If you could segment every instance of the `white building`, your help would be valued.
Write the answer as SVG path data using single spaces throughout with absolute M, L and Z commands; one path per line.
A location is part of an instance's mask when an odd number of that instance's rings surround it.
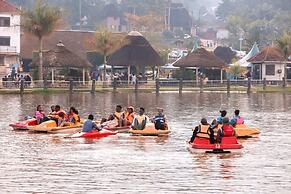
M 12 66 L 19 66 L 20 43 L 20 10 L 16 7 L 5 0 L 0 0 L 0 77 L 2 77 L 7 74 L 10 73 Z

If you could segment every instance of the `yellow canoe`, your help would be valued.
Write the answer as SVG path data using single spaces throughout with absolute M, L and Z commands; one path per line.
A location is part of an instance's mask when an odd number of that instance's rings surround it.
M 250 128 L 248 127 L 244 124 L 239 124 L 241 125 L 236 125 L 235 130 L 236 136 L 239 138 L 244 138 L 253 137 L 257 136 L 260 132 L 260 130 L 256 128 Z M 201 128 L 201 132 L 203 133 L 198 133 L 197 135 L 198 137 L 202 137 L 209 138 L 209 135 L 207 133 L 208 126 L 202 126 Z M 220 125 L 219 124 L 218 128 L 214 129 L 214 130 L 216 134 L 217 130 L 222 126 Z
M 170 128 L 168 124 L 168 129 L 166 130 L 159 130 L 155 129 L 155 127 L 153 123 L 149 123 L 144 130 L 137 130 L 129 129 L 131 130 L 127 131 L 133 135 L 151 136 L 157 136 L 166 135 L 170 133 L 170 131 L 171 133 Z
M 52 133 L 65 132 L 67 130 L 67 132 L 71 131 L 67 129 L 70 129 L 81 128 L 82 126 L 82 124 L 66 126 L 62 127 L 58 127 L 55 121 L 51 120 L 49 121 L 44 122 L 39 125 L 33 126 L 29 126 L 28 128 L 30 132 L 35 132 Z

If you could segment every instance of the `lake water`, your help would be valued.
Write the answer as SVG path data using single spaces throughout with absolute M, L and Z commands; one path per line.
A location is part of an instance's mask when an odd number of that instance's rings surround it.
M 229 95 L 217 93 L 185 93 L 181 95 L 174 93 L 163 93 L 158 95 L 149 93 L 97 93 L 93 95 L 89 93 L 75 93 L 71 95 L 65 94 L 45 94 L 18 96 L 20 95 L 0 95 L 1 102 L 0 123 L 0 193 L 132 193 L 273 193 L 290 193 L 291 187 L 291 128 L 290 124 L 291 112 L 291 94 L 233 94 Z M 125 134 L 120 134 L 99 140 L 66 139 L 56 135 L 34 134 L 13 131 L 8 127 L 9 123 L 13 122 L 33 113 L 37 104 L 43 104 L 47 112 L 52 104 L 59 104 L 66 108 L 75 105 L 84 119 L 90 113 L 94 114 L 96 118 L 112 113 L 116 104 L 126 105 L 132 105 L 137 108 L 141 106 L 145 107 L 147 115 L 153 116 L 157 106 L 164 108 L 173 130 L 169 137 L 136 137 Z M 202 117 L 206 117 L 210 120 L 218 115 L 218 110 L 225 109 L 232 113 L 235 108 L 239 108 L 249 126 L 262 129 L 259 137 L 242 141 L 244 148 L 240 154 L 224 154 L 220 155 L 208 154 L 193 154 L 186 149 L 185 141 L 189 139 L 192 133 L 191 129 L 196 125 Z

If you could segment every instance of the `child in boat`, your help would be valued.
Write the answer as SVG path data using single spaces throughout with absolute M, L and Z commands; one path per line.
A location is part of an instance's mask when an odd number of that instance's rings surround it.
M 201 129 L 202 125 L 205 126 L 209 126 L 209 125 L 206 118 L 202 118 L 200 124 L 194 128 L 192 136 L 189 142 L 189 143 L 193 143 L 197 135 L 197 134 L 201 132 Z
M 96 130 L 101 131 L 101 127 L 100 129 L 97 125 L 94 121 L 93 122 L 94 118 L 92 114 L 91 113 L 88 117 L 88 119 L 84 122 L 82 132 L 93 132 L 91 131 Z
M 218 130 L 217 135 L 217 143 L 219 143 L 220 145 L 222 138 L 222 137 L 233 136 L 235 135 L 235 133 L 234 129 L 232 125 L 230 125 L 229 120 L 229 118 L 225 117 L 224 119 L 223 117 L 222 127 Z
M 39 124 L 48 120 L 50 120 L 46 117 L 41 105 L 38 105 L 35 113 L 35 117 L 37 121 L 37 124 Z
M 80 118 L 78 114 L 79 114 L 75 107 L 70 107 L 68 119 L 70 123 L 76 125 L 80 123 Z
M 232 118 L 230 122 L 231 125 L 235 127 L 237 124 L 244 124 L 244 120 L 243 117 L 240 116 L 239 113 L 240 115 L 240 110 L 236 109 L 234 112 L 234 116 Z
M 129 106 L 123 116 L 124 117 L 123 120 L 123 126 L 130 126 L 133 122 L 135 116 L 134 112 L 134 108 L 131 106 Z
M 154 124 L 155 124 L 155 129 L 160 130 L 166 130 L 167 128 L 167 123 L 166 125 L 167 119 L 164 113 L 163 112 L 163 108 L 157 108 L 158 112 L 158 114 L 152 119 Z
M 222 124 L 223 117 L 224 118 L 225 118 L 227 114 L 227 111 L 225 110 L 220 111 L 220 114 L 221 112 L 220 116 L 218 116 L 216 120 L 218 124 Z
M 59 112 L 57 116 L 57 122 L 56 120 L 57 124 L 58 127 L 63 127 L 68 125 L 68 123 L 66 121 L 64 112 Z
M 144 130 L 148 121 L 150 120 L 148 118 L 145 114 L 144 116 L 145 110 L 142 106 L 139 111 L 139 114 L 135 117 L 131 126 L 132 129 L 135 130 Z

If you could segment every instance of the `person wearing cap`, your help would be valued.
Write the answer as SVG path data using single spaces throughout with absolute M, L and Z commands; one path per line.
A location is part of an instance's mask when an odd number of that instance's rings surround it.
M 218 116 L 216 120 L 218 123 L 218 124 L 222 124 L 223 118 L 225 118 L 227 114 L 227 111 L 225 110 L 220 111 L 220 114 L 221 112 L 220 116 Z
M 222 137 L 227 137 L 236 135 L 235 134 L 235 132 L 233 127 L 229 122 L 229 118 L 225 117 L 224 119 L 223 117 L 222 126 L 218 131 L 217 134 L 217 143 L 221 143 Z
M 202 126 L 209 126 L 209 125 L 206 118 L 202 118 L 199 125 L 194 128 L 192 136 L 189 142 L 189 143 L 193 143 L 198 133 L 202 132 L 201 131 Z
M 130 126 L 133 122 L 135 116 L 134 111 L 134 107 L 130 106 L 129 106 L 126 111 L 123 115 L 123 126 Z
M 234 115 L 230 121 L 230 124 L 235 127 L 237 124 L 244 124 L 244 121 L 243 117 L 240 116 L 239 113 L 240 115 L 240 110 L 236 109 L 234 112 Z
M 163 111 L 163 108 L 157 108 L 158 113 L 152 120 L 155 125 L 155 129 L 160 130 L 166 130 L 167 128 L 167 123 L 166 125 L 167 119 Z
M 135 116 L 135 117 L 132 123 L 131 128 L 134 130 L 144 130 L 149 120 L 147 116 L 143 113 L 145 113 L 145 109 L 142 107 L 140 107 L 139 114 Z

